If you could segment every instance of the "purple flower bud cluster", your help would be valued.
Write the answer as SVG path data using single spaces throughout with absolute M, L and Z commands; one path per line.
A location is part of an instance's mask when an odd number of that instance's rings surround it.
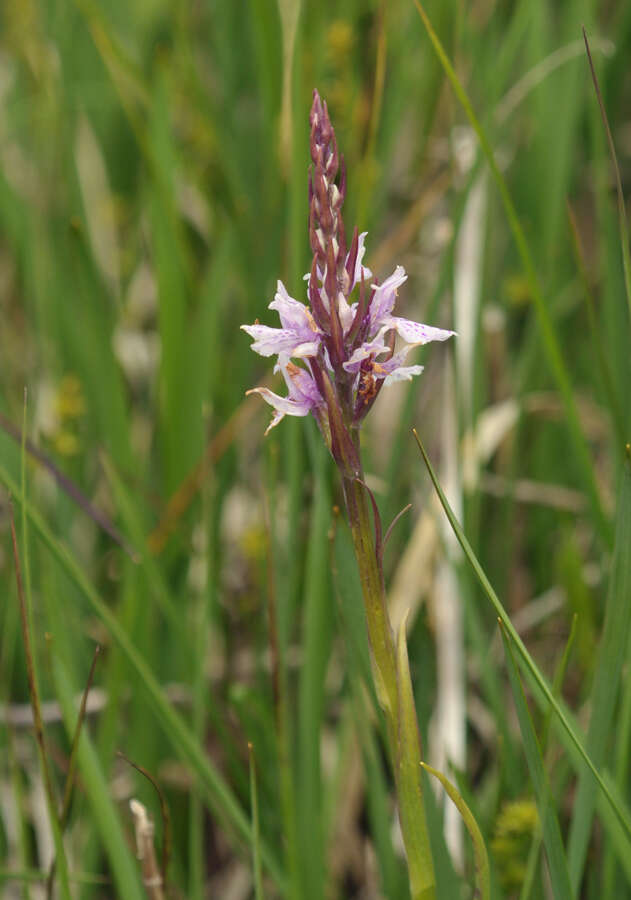
M 420 374 L 422 365 L 404 365 L 409 350 L 414 346 L 451 337 L 455 332 L 435 328 L 393 315 L 398 288 L 408 279 L 401 265 L 381 284 L 374 280 L 371 271 L 363 265 L 365 233 L 359 234 L 356 227 L 348 250 L 341 211 L 347 187 L 344 165 L 340 160 L 335 136 L 326 107 L 315 90 L 310 117 L 312 166 L 309 179 L 310 238 L 313 260 L 310 273 L 306 276 L 309 307 L 291 297 L 280 280 L 270 308 L 279 312 L 281 329 L 258 324 L 241 326 L 254 340 L 251 349 L 264 356 L 278 355 L 275 371 L 281 371 L 289 392 L 284 398 L 265 388 L 254 388 L 276 411 L 267 432 L 286 415 L 314 415 L 335 459 L 344 470 L 351 472 L 357 468 L 356 431 L 384 385 Z M 395 352 L 397 334 L 403 345 Z M 290 361 L 302 360 L 302 367 Z

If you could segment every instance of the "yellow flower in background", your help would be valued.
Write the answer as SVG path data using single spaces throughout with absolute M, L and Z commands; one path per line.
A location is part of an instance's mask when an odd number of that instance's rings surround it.
M 525 876 L 528 856 L 533 838 L 537 832 L 539 819 L 536 805 L 533 800 L 527 799 L 508 803 L 503 806 L 496 821 L 495 834 L 491 843 L 491 849 L 496 862 L 502 884 L 508 890 L 518 889 L 523 883 Z
M 336 20 L 328 27 L 326 39 L 327 49 L 331 59 L 335 61 L 346 58 L 354 48 L 355 36 L 352 25 L 347 21 L 343 20 Z
M 66 457 L 74 457 L 82 451 L 82 442 L 80 438 L 80 424 L 86 412 L 86 403 L 82 385 L 78 376 L 73 373 L 66 373 L 56 385 L 52 385 L 43 390 L 40 400 L 42 406 L 40 427 L 57 454 Z
M 82 417 L 85 413 L 85 401 L 81 383 L 78 377 L 74 373 L 70 373 L 63 376 L 59 384 L 55 400 L 56 413 L 61 421 L 74 420 Z
M 65 430 L 61 430 L 54 435 L 52 441 L 53 446 L 57 454 L 67 457 L 75 456 L 81 451 L 81 444 L 77 436 L 72 432 Z

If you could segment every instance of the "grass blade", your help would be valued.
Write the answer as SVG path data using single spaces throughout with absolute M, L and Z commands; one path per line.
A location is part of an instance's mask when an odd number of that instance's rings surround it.
M 6 731 L 6 755 L 16 811 L 17 825 L 17 839 L 19 864 L 25 869 L 29 867 L 31 860 L 27 807 L 22 772 L 20 768 L 16 753 L 16 742 L 13 726 L 9 721 Z M 10 604 L 3 622 L 3 643 L 0 649 L 0 656 L 6 668 L 6 673 L 10 673 L 12 669 L 12 658 L 16 641 L 12 640 L 8 644 L 7 637 L 13 638 L 15 631 L 13 624 L 13 617 L 14 607 Z M 22 885 L 22 900 L 31 900 L 31 896 L 28 886 L 28 881 L 24 881 Z M 0 873 L 0 884 L 3 877 Z M 11 662 L 6 658 L 10 656 Z M 5 676 L 7 683 L 9 677 Z
M 58 865 L 61 895 L 66 900 L 70 900 L 69 872 L 65 853 L 53 784 L 47 757 L 39 693 L 32 649 L 30 619 L 22 581 L 21 567 L 12 504 L 10 504 L 10 525 L 23 639 L 24 645 L 29 692 L 32 708 L 36 742 L 41 772 L 45 788 L 48 814 L 53 835 Z M 22 485 L 24 489 L 24 468 Z M 24 466 L 24 451 L 22 455 Z
M 18 443 L 23 444 L 28 454 L 46 469 L 61 489 L 106 533 L 119 545 L 130 558 L 135 559 L 136 554 L 133 548 L 105 514 L 95 506 L 91 502 L 80 490 L 75 483 L 62 472 L 49 455 L 44 452 L 28 438 L 23 438 L 23 433 L 0 411 L 0 427 Z
M 480 895 L 483 900 L 490 900 L 491 894 L 490 871 L 489 860 L 483 836 L 477 823 L 471 811 L 455 786 L 448 780 L 444 774 L 425 763 L 421 762 L 422 767 L 439 781 L 459 811 L 472 840 L 474 849 L 475 862 L 478 879 Z
M 258 795 L 256 777 L 256 768 L 252 743 L 248 743 L 249 768 L 250 772 L 251 816 L 252 851 L 253 875 L 255 894 L 255 900 L 264 900 L 264 895 L 262 881 L 262 875 L 259 818 L 258 811 Z
M 163 831 L 162 848 L 160 868 L 160 876 L 162 886 L 166 887 L 167 881 L 167 874 L 171 850 L 171 829 L 169 809 L 163 792 L 155 778 L 143 767 L 129 759 L 125 754 L 119 751 L 118 755 L 133 768 L 141 774 L 152 786 L 158 798 L 160 808 Z
M 480 584 L 511 639 L 516 647 L 523 665 L 532 678 L 548 705 L 554 712 L 573 746 L 588 767 L 603 793 L 608 803 L 627 836 L 631 838 L 631 819 L 590 757 L 581 740 L 539 669 L 512 624 L 509 617 L 486 576 L 446 498 L 417 432 L 412 430 L 440 501 L 459 542 Z
M 436 884 L 423 799 L 420 763 L 420 737 L 417 722 L 406 642 L 406 616 L 400 623 L 396 646 L 398 699 L 398 727 L 396 757 L 397 774 L 396 778 L 400 820 L 406 851 L 412 900 L 436 900 Z
M 624 681 L 619 713 L 617 717 L 617 732 L 615 748 L 615 760 L 614 767 L 616 783 L 620 791 L 625 791 L 627 772 L 627 763 L 630 756 L 631 742 L 631 679 L 628 674 Z M 611 884 L 617 876 L 616 869 L 616 855 L 614 846 L 610 846 L 605 849 L 605 856 L 603 868 L 602 893 L 604 897 L 615 896 Z M 618 859 L 625 871 L 627 883 L 631 883 L 631 860 L 622 856 L 618 855 Z
M 197 776 L 210 805 L 231 834 L 247 845 L 250 840 L 250 829 L 248 820 L 232 792 L 218 771 L 212 764 L 182 718 L 171 705 L 143 657 L 139 654 L 127 633 L 90 583 L 69 551 L 53 534 L 39 513 L 27 501 L 26 506 L 29 521 L 45 545 L 87 601 L 93 611 L 106 627 L 114 641 L 136 673 L 140 684 L 144 688 L 156 714 L 176 750 L 188 763 Z M 262 844 L 262 854 L 265 865 L 278 884 L 282 885 L 284 880 L 275 856 L 267 845 Z M 0 479 L 10 491 L 14 492 L 16 486 L 13 479 L 0 463 Z
M 531 843 L 526 870 L 526 874 L 522 884 L 519 900 L 530 900 L 535 894 L 535 884 L 539 863 L 539 857 L 542 838 L 540 827 L 537 827 Z M 562 687 L 571 653 L 576 637 L 578 616 L 575 611 L 572 620 L 570 633 L 560 660 L 556 668 L 553 680 L 552 689 L 555 697 L 560 697 Z M 549 772 L 550 760 L 549 745 L 549 735 L 552 715 L 552 711 L 549 707 L 544 714 L 541 730 L 541 750 L 545 760 L 546 772 Z
M 87 702 L 101 648 L 97 643 L 93 658 L 83 693 L 71 746 L 71 750 L 62 803 L 60 818 L 60 825 L 62 832 L 66 827 L 70 811 L 76 771 L 79 739 L 85 716 Z M 47 897 L 52 898 L 53 883 L 56 866 L 56 860 L 52 860 L 47 881 Z
M 325 707 L 325 678 L 331 643 L 333 614 L 328 575 L 328 536 L 331 506 L 327 481 L 327 457 L 325 447 L 313 445 L 313 466 L 315 471 L 314 502 L 310 532 L 305 579 L 304 618 L 302 642 L 304 657 L 301 673 L 298 702 L 299 779 L 300 824 L 302 845 L 303 897 L 320 898 L 325 891 L 326 869 L 324 853 L 325 841 L 322 802 L 322 779 L 320 754 L 322 721 Z
M 525 753 L 538 807 L 553 893 L 555 897 L 571 898 L 575 896 L 571 883 L 558 820 L 551 802 L 549 786 L 545 772 L 541 750 L 531 719 L 512 648 L 503 623 L 499 621 L 513 697 L 517 712 Z
M 45 882 L 49 874 L 43 870 L 31 869 L 14 870 L 10 869 L 0 868 L 0 885 L 6 882 L 22 882 L 23 888 L 32 883 Z M 82 872 L 74 872 L 69 875 L 70 882 L 78 885 L 93 886 L 108 886 L 110 883 L 108 878 L 104 876 Z
M 136 863 L 129 849 L 111 793 L 111 788 L 105 776 L 93 744 L 86 731 L 82 729 L 78 743 L 77 757 L 83 786 L 87 796 L 102 845 L 107 855 L 113 879 L 118 895 L 130 900 L 143 900 L 144 896 L 139 880 Z M 67 667 L 53 643 L 52 662 L 52 674 L 67 733 L 70 736 L 77 733 L 77 714 L 74 700 L 75 692 Z
M 599 658 L 591 695 L 592 710 L 585 748 L 596 766 L 602 766 L 605 762 L 623 668 L 631 634 L 631 452 L 627 444 L 627 459 L 624 465 L 619 489 L 615 546 Z M 583 872 L 595 805 L 595 785 L 585 769 L 581 774 L 575 801 L 569 844 L 569 861 L 573 887 L 577 892 Z
M 270 648 L 278 762 L 281 817 L 284 840 L 284 857 L 288 880 L 287 893 L 288 900 L 300 900 L 302 890 L 300 860 L 300 835 L 298 826 L 296 789 L 297 779 L 295 772 L 296 764 L 292 749 L 294 728 L 289 705 L 289 681 L 286 655 L 287 643 L 284 626 L 287 597 L 281 598 L 277 588 L 279 569 L 276 558 L 276 457 L 274 453 L 269 476 L 269 502 L 265 504 L 266 516 L 267 598 L 268 639 Z
M 100 460 L 107 480 L 112 489 L 114 502 L 126 530 L 130 534 L 134 545 L 137 549 L 134 561 L 141 563 L 141 571 L 145 580 L 150 603 L 154 598 L 156 605 L 175 634 L 183 635 L 184 629 L 181 613 L 176 607 L 171 596 L 162 573 L 147 545 L 145 536 L 146 532 L 142 517 L 123 481 L 114 463 L 106 453 L 102 451 Z
M 606 134 L 608 146 L 615 175 L 620 239 L 623 263 L 625 288 L 630 317 L 629 325 L 631 326 L 631 259 L 629 247 L 629 232 L 624 195 L 614 142 L 594 66 L 586 31 L 583 26 L 582 31 L 591 74 Z
M 614 383 L 609 362 L 605 353 L 602 337 L 601 330 L 597 322 L 595 302 L 590 286 L 585 264 L 585 256 L 582 246 L 577 222 L 572 207 L 568 204 L 568 216 L 575 259 L 586 300 L 586 305 L 592 342 L 595 348 L 601 375 L 601 379 L 618 439 L 622 443 L 626 440 L 625 420 Z
M 505 180 L 497 164 L 492 148 L 467 96 L 422 5 L 416 0 L 415 4 L 446 75 L 476 134 L 499 192 L 526 276 L 534 304 L 546 354 L 563 400 L 570 433 L 594 514 L 604 536 L 612 543 L 612 532 L 611 525 L 604 511 L 594 473 L 590 451 L 582 431 L 569 375 L 565 365 L 549 311 L 536 272 L 528 244 Z

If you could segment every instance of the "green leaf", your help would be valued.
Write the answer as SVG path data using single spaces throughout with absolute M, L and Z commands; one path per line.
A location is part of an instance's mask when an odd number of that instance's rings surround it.
M 138 550 L 140 555 L 141 569 L 148 593 L 147 601 L 158 606 L 166 621 L 175 634 L 179 636 L 185 631 L 180 609 L 176 608 L 156 559 L 149 550 L 146 539 L 147 529 L 141 518 L 141 512 L 137 509 L 131 496 L 115 465 L 106 453 L 102 453 L 100 459 L 107 480 L 113 491 L 115 505 L 121 517 L 125 533 L 130 536 L 132 544 Z
M 396 776 L 400 823 L 406 850 L 412 900 L 433 900 L 436 896 L 436 885 L 423 801 L 420 763 L 421 759 L 420 742 L 408 659 L 406 639 L 406 616 L 400 624 L 397 643 L 398 720 L 397 724 Z
M 139 869 L 128 846 L 112 796 L 111 787 L 106 778 L 94 747 L 85 729 L 79 737 L 78 759 L 82 782 L 99 835 L 105 849 L 118 895 L 133 900 L 142 900 L 144 893 L 140 883 Z M 75 704 L 76 691 L 65 666 L 53 643 L 52 663 L 55 685 L 67 732 L 71 740 L 76 728 L 77 714 Z
M 491 895 L 489 858 L 483 836 L 473 814 L 455 785 L 450 782 L 444 774 L 425 763 L 421 761 L 421 766 L 440 781 L 446 792 L 457 808 L 461 815 L 472 840 L 474 848 L 475 863 L 482 900 L 490 900 Z
M 314 496 L 305 575 L 304 618 L 302 644 L 304 657 L 300 677 L 298 706 L 299 778 L 300 832 L 302 846 L 303 898 L 319 898 L 323 896 L 326 878 L 325 849 L 322 808 L 322 779 L 320 753 L 322 720 L 324 715 L 326 670 L 331 647 L 333 613 L 328 568 L 328 535 L 331 511 L 327 473 L 328 453 L 319 440 L 312 455 L 312 463 L 316 469 L 314 488 Z
M 610 785 L 599 771 L 586 750 L 579 736 L 559 702 L 555 697 L 545 678 L 538 668 L 511 622 L 509 617 L 486 576 L 446 498 L 424 448 L 415 430 L 412 430 L 436 491 L 452 528 L 482 588 L 518 651 L 522 664 L 548 705 L 555 713 L 563 730 L 567 735 L 572 745 L 586 764 L 600 787 L 607 802 L 628 838 L 631 837 L 631 820 L 623 805 L 614 794 Z
M 631 460 L 627 459 L 623 467 L 618 495 L 615 546 L 606 607 L 604 626 L 591 696 L 591 715 L 585 749 L 597 767 L 605 763 L 611 734 L 621 678 L 631 635 Z M 591 829 L 596 798 L 595 785 L 584 766 L 579 778 L 571 826 L 568 854 L 573 887 L 577 892 L 582 876 Z
M 244 812 L 228 786 L 184 721 L 170 703 L 143 657 L 139 654 L 130 638 L 110 609 L 92 586 L 69 551 L 53 534 L 39 513 L 27 501 L 26 506 L 29 521 L 45 545 L 88 602 L 93 611 L 106 627 L 114 642 L 125 656 L 138 677 L 138 682 L 145 691 L 164 730 L 178 754 L 189 764 L 197 776 L 211 808 L 229 831 L 248 846 L 250 842 L 250 824 Z M 263 860 L 268 870 L 280 886 L 284 880 L 274 854 L 264 842 L 262 846 Z M 19 499 L 19 493 L 13 479 L 4 467 L 0 464 L 0 480 L 15 497 Z
M 538 807 L 553 893 L 554 897 L 570 899 L 575 896 L 572 888 L 559 825 L 551 800 L 550 793 L 540 748 L 532 722 L 510 642 L 505 629 L 500 621 L 500 628 L 503 641 L 511 686 L 518 717 L 525 753 Z
M 611 527 L 603 509 L 598 486 L 596 482 L 591 456 L 579 419 L 573 389 L 560 347 L 551 316 L 538 279 L 530 250 L 505 180 L 497 164 L 490 142 L 454 69 L 422 5 L 416 0 L 415 4 L 446 75 L 476 134 L 499 192 L 524 270 L 534 304 L 546 355 L 563 400 L 572 443 L 590 499 L 595 518 L 599 523 L 603 534 L 607 539 L 611 539 Z
M 629 233 L 624 194 L 615 146 L 599 84 L 592 58 L 585 28 L 582 31 L 595 90 L 605 130 L 612 164 L 615 175 L 619 226 L 619 232 L 622 255 L 625 288 L 631 324 L 631 259 L 629 247 Z
M 255 900 L 264 900 L 262 880 L 261 851 L 258 806 L 258 797 L 256 773 L 256 766 L 252 744 L 248 744 L 250 780 L 251 814 L 251 842 L 253 869 L 253 876 L 255 891 Z

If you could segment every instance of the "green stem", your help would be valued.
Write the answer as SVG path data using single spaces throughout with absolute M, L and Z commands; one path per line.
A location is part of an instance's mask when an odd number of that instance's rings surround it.
M 412 900 L 436 900 L 435 879 L 427 830 L 420 775 L 421 749 L 406 652 L 404 631 L 400 637 L 398 655 L 388 613 L 382 567 L 377 542 L 373 532 L 368 501 L 368 492 L 361 478 L 342 472 L 343 488 L 364 600 L 373 672 L 378 699 L 385 713 L 390 753 L 394 772 L 401 827 L 406 851 Z
M 369 641 L 371 649 L 378 699 L 389 721 L 397 715 L 398 695 L 394 638 L 387 611 L 383 575 L 376 555 L 366 490 L 359 479 L 343 476 L 343 486 L 347 511 L 360 578 L 366 611 Z

